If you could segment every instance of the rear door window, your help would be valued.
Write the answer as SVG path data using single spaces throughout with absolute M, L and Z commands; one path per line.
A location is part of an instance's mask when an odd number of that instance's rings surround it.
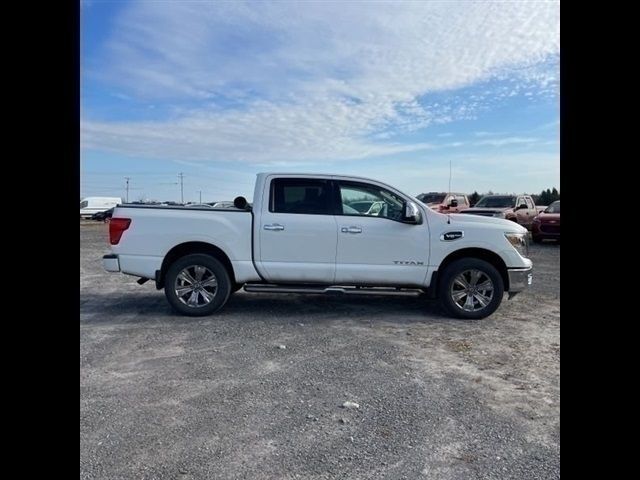
M 317 179 L 293 178 L 278 178 L 271 181 L 271 187 L 269 207 L 269 211 L 275 213 L 304 214 L 317 214 L 332 215 L 333 211 L 331 182 L 329 180 Z

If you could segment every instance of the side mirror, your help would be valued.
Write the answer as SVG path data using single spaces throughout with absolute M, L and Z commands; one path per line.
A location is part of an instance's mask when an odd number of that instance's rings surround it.
M 456 207 L 458 206 L 458 202 L 455 198 L 450 201 L 450 206 L 452 207 Z
M 243 210 L 247 208 L 248 203 L 246 199 L 246 198 L 239 196 L 234 199 L 233 203 L 235 208 Z
M 403 221 L 404 223 L 417 224 L 421 223 L 421 215 L 420 210 L 416 204 L 412 202 L 406 202 L 404 209 L 404 216 Z

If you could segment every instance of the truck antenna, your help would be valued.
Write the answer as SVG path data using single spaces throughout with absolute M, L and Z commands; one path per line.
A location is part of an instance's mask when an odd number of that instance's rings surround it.
M 451 194 L 451 183 L 452 171 L 452 167 L 451 158 L 449 164 L 450 168 L 449 183 L 448 188 L 448 192 L 447 196 L 448 198 Z M 450 212 L 447 212 L 447 224 L 450 224 Z

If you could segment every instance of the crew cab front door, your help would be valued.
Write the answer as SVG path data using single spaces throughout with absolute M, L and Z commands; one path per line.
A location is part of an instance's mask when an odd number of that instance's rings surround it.
M 336 184 L 339 205 L 336 214 L 338 233 L 335 284 L 340 285 L 397 285 L 418 286 L 423 284 L 427 270 L 429 249 L 429 236 L 425 219 L 421 225 L 402 223 L 404 199 L 389 190 L 370 183 L 337 180 Z M 349 205 L 365 201 L 372 201 L 371 207 L 362 213 Z
M 268 191 L 264 195 L 264 206 L 257 220 L 256 236 L 259 243 L 253 247 L 258 269 L 263 277 L 270 282 L 279 283 L 333 283 L 335 272 L 335 262 L 337 238 L 336 220 L 333 214 L 334 196 L 332 182 L 328 179 L 278 177 L 268 181 Z

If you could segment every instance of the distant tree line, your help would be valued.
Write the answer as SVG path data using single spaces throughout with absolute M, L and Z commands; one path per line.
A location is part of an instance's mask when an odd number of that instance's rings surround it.
M 560 199 L 560 193 L 555 187 L 551 189 L 544 190 L 538 195 L 532 195 L 533 198 L 536 205 L 549 205 L 553 202 Z

